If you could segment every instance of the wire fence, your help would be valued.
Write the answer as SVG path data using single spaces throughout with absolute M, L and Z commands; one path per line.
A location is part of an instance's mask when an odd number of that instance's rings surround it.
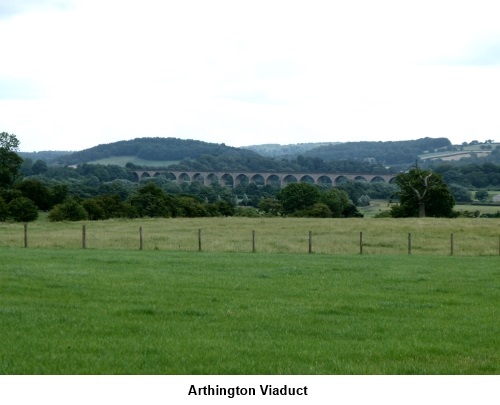
M 172 226 L 166 221 L 149 221 L 143 225 L 137 222 L 95 223 L 68 223 L 56 226 L 51 225 L 11 224 L 0 227 L 0 247 L 88 249 L 111 249 L 177 251 L 273 253 L 284 254 L 298 253 L 313 254 L 383 254 L 479 256 L 500 256 L 500 234 L 495 235 L 490 228 L 487 232 L 480 230 L 459 228 L 451 232 L 445 228 L 433 227 L 413 229 L 409 232 L 401 228 L 375 227 L 371 226 L 364 230 L 355 230 L 351 227 L 326 227 L 321 223 L 312 221 L 308 230 L 303 222 L 300 226 L 289 226 L 281 224 L 274 226 L 247 223 L 241 226 L 209 226 L 215 223 L 206 223 L 204 227 L 196 226 L 194 221 L 183 226 Z

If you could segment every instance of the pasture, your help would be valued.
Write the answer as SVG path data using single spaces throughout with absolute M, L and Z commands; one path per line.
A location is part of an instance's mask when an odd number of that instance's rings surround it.
M 473 257 L 386 255 L 328 255 L 147 251 L 108 249 L 30 249 L 1 247 L 0 280 L 0 374 L 383 374 L 500 374 L 500 320 L 500 269 L 498 256 Z
M 0 223 L 0 374 L 461 374 L 500 374 L 500 315 L 499 219 L 462 219 L 448 220 L 424 219 L 357 219 L 339 220 L 267 218 L 220 218 L 119 220 L 79 223 L 49 223 L 43 218 L 27 226 L 28 249 L 23 247 L 23 224 Z M 408 233 L 412 233 L 412 252 L 407 254 Z M 82 248 L 82 227 L 86 228 L 86 249 Z M 139 227 L 143 234 L 143 250 L 139 251 Z M 312 235 L 312 254 L 308 254 L 309 231 Z M 449 235 L 453 233 L 454 249 L 451 256 Z M 360 231 L 364 236 L 360 255 Z
M 360 241 L 362 245 L 362 253 L 367 255 L 390 254 L 399 255 L 408 253 L 409 236 L 413 255 L 451 255 L 453 246 L 453 255 L 462 256 L 500 255 L 500 219 L 472 218 L 443 219 L 425 218 L 393 219 L 389 218 L 379 219 L 370 218 L 354 219 L 275 218 L 182 218 L 96 221 L 91 222 L 50 223 L 44 218 L 28 225 L 27 244 L 29 248 L 66 248 L 76 249 L 82 246 L 82 231 L 85 224 L 85 244 L 88 249 L 109 249 L 138 250 L 140 246 L 140 229 L 142 229 L 143 249 L 166 251 L 199 251 L 201 241 L 201 250 L 205 252 L 221 252 L 244 253 L 249 252 L 290 254 L 308 253 L 311 243 L 311 251 L 317 254 L 360 254 Z M 0 247 L 24 247 L 23 223 L 0 223 Z

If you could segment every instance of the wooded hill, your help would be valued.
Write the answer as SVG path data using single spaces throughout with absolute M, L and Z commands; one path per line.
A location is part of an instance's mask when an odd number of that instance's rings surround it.
M 217 156 L 222 155 L 251 155 L 259 156 L 252 152 L 220 144 L 210 143 L 194 140 L 184 140 L 175 138 L 145 137 L 131 140 L 99 145 L 91 148 L 60 157 L 59 163 L 66 165 L 73 165 L 85 163 L 115 156 L 131 156 L 146 160 L 157 161 L 178 161 L 186 159 L 195 159 L 202 155 L 208 154 Z
M 331 145 L 320 146 L 304 153 L 304 155 L 318 158 L 329 161 L 342 160 L 367 160 L 380 163 L 384 165 L 394 165 L 413 164 L 420 154 L 442 150 L 452 149 L 452 143 L 446 138 L 423 138 L 418 140 L 400 141 L 376 142 L 349 142 Z
M 246 169 L 251 170 L 293 170 L 295 165 L 290 163 L 297 161 L 302 167 L 305 159 L 311 161 L 304 166 L 311 170 L 323 170 L 328 169 L 320 162 L 351 161 L 375 163 L 386 166 L 390 165 L 413 164 L 421 153 L 441 151 L 452 148 L 451 142 L 446 138 L 426 138 L 410 141 L 378 142 L 310 143 L 281 146 L 283 152 L 279 152 L 280 145 L 266 145 L 240 148 L 194 140 L 185 140 L 174 138 L 149 138 L 145 137 L 131 140 L 99 145 L 89 149 L 60 156 L 57 160 L 60 165 L 74 165 L 92 162 L 111 157 L 128 156 L 150 161 L 178 161 L 185 168 L 192 168 L 196 170 L 206 170 L 223 169 L 233 165 L 232 170 Z M 275 158 L 269 157 L 271 153 Z

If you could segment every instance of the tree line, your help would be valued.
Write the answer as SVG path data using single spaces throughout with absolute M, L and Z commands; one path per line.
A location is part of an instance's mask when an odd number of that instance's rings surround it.
M 392 216 L 419 216 L 420 212 L 414 200 L 412 209 L 405 209 L 405 197 L 400 193 L 405 183 L 388 184 L 381 182 L 372 183 L 356 181 L 345 181 L 334 188 L 302 183 L 293 183 L 282 189 L 276 185 L 257 185 L 253 183 L 243 183 L 233 188 L 223 187 L 217 184 L 209 186 L 197 182 L 179 184 L 161 176 L 139 182 L 133 181 L 133 165 L 126 166 L 82 164 L 74 168 L 47 165 L 41 160 L 21 159 L 16 152 L 19 144 L 15 136 L 1 133 L 0 157 L 0 220 L 11 219 L 25 221 L 36 219 L 39 211 L 49 211 L 49 219 L 56 221 L 61 220 L 84 219 L 95 220 L 119 217 L 135 218 L 147 216 L 168 216 L 172 217 L 193 216 L 244 215 L 248 216 L 273 215 L 329 217 L 351 217 L 360 215 L 357 207 L 369 205 L 371 199 L 393 199 L 401 209 L 391 211 Z M 481 173 L 493 184 L 499 184 L 500 167 L 492 164 L 457 166 L 447 164 L 433 168 L 432 182 L 439 184 L 438 189 L 441 200 L 447 189 L 452 196 L 445 195 L 448 206 L 453 207 L 455 201 L 465 201 L 465 193 L 470 197 L 470 192 L 461 182 L 477 183 L 476 176 Z M 325 162 L 317 158 L 298 156 L 295 163 L 301 166 L 322 167 Z M 428 204 L 428 216 L 451 216 L 450 210 L 435 210 Z M 206 164 L 211 159 L 203 154 L 204 159 L 191 161 L 192 164 Z M 349 161 L 331 162 L 342 166 L 345 172 Z M 432 188 L 425 192 L 428 197 L 436 198 Z M 308 201 L 307 205 L 290 202 L 295 200 Z M 234 158 L 229 152 L 224 159 Z M 231 164 L 231 160 L 225 160 L 225 164 Z

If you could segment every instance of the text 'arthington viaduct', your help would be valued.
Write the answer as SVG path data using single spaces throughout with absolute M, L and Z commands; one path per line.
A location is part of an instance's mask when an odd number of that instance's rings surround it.
M 308 395 L 308 386 L 298 387 L 290 387 L 286 385 L 279 387 L 274 387 L 271 385 L 264 385 L 260 384 L 258 389 L 251 387 L 232 387 L 228 388 L 217 385 L 213 387 L 210 385 L 198 388 L 194 385 L 191 385 L 189 390 L 188 395 L 203 396 L 225 396 L 229 398 L 233 398 L 236 396 L 254 396 L 258 394 L 268 396 L 297 396 Z

